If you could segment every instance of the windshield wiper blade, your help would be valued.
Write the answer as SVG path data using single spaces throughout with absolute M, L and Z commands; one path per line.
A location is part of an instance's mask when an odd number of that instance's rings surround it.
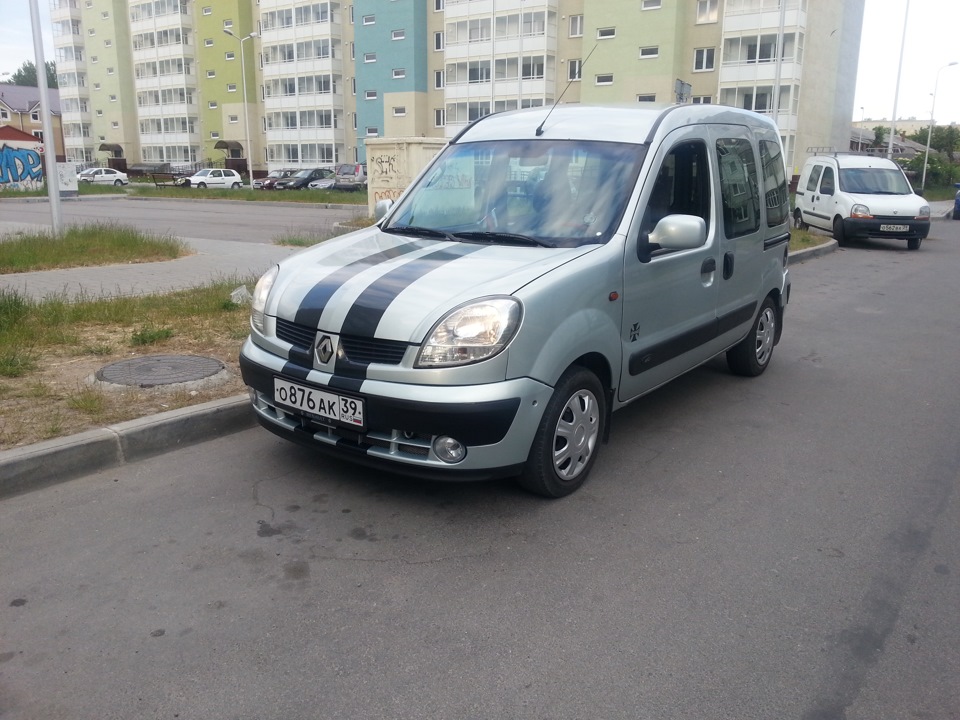
M 458 238 L 444 231 L 432 228 L 418 226 L 394 225 L 382 229 L 382 232 L 395 234 L 399 234 L 424 237 L 435 237 L 455 242 L 459 242 Z
M 454 236 L 461 239 L 479 241 L 483 241 L 493 243 L 499 242 L 551 248 L 555 247 L 554 245 L 534 237 L 515 233 L 492 231 L 468 231 L 455 233 Z

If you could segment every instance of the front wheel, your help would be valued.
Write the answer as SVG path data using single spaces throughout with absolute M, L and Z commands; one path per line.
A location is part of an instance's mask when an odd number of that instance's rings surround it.
M 760 310 L 751 330 L 743 340 L 731 349 L 727 351 L 726 356 L 729 368 L 734 374 L 749 377 L 761 375 L 770 363 L 776 339 L 778 315 L 772 298 L 767 297 L 761 306 Z
M 197 188 L 200 189 L 206 189 L 207 185 L 205 183 L 201 182 L 200 181 L 197 185 Z
M 833 226 L 833 237 L 842 248 L 847 242 L 842 219 L 838 217 L 834 219 Z
M 595 374 L 583 367 L 572 366 L 561 377 L 546 408 L 535 436 L 527 462 L 519 481 L 524 488 L 539 495 L 554 498 L 566 496 L 578 489 L 586 480 L 598 454 L 606 420 L 606 399 L 602 385 Z
M 114 186 L 118 186 L 118 187 L 123 185 L 123 182 L 120 180 L 118 179 L 113 182 Z

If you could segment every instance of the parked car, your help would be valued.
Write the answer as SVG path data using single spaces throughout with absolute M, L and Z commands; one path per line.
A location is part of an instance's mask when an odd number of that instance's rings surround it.
M 333 171 L 329 168 L 322 168 L 302 169 L 291 176 L 280 180 L 276 184 L 276 189 L 281 190 L 302 190 L 307 188 L 311 182 L 328 178 L 333 175 Z
M 242 185 L 243 181 L 241 175 L 236 171 L 231 169 L 211 168 L 205 168 L 198 171 L 188 178 L 186 184 L 193 187 L 202 188 L 226 188 L 239 189 Z
M 309 189 L 330 189 L 333 187 L 335 180 L 335 173 L 331 169 L 326 177 L 311 181 L 308 186 Z
M 266 178 L 258 179 L 254 181 L 254 189 L 274 190 L 277 182 L 282 179 L 289 177 L 296 173 L 298 169 L 281 169 L 270 171 Z
M 283 260 L 259 278 L 251 305 L 251 332 L 240 351 L 240 368 L 259 422 L 277 435 L 353 461 L 403 474 L 453 480 L 516 476 L 527 490 L 549 497 L 565 496 L 583 485 L 607 437 L 611 413 L 723 352 L 732 373 L 757 377 L 770 365 L 789 299 L 789 197 L 779 129 L 769 117 L 729 107 L 684 104 L 667 108 L 595 107 L 573 104 L 492 114 L 471 124 L 446 146 L 396 204 L 377 202 L 378 224 L 329 240 Z M 705 391 L 703 402 L 717 402 L 719 396 Z M 537 167 L 536 182 L 525 182 Z
M 127 174 L 112 168 L 89 168 L 80 172 L 77 176 L 78 182 L 82 182 L 94 184 L 107 184 L 117 186 L 125 185 L 129 183 Z
M 815 155 L 807 159 L 800 173 L 796 194 L 795 222 L 802 227 L 807 225 L 831 232 L 839 245 L 844 246 L 850 239 L 872 237 L 906 240 L 908 249 L 917 250 L 930 231 L 930 206 L 924 199 L 916 194 L 900 166 L 887 158 L 854 154 L 836 153 L 832 155 Z
M 367 186 L 366 163 L 350 163 L 340 165 L 336 171 L 336 177 L 332 188 L 339 189 L 358 190 Z
M 955 183 L 955 187 L 959 189 L 955 196 L 955 201 L 952 218 L 955 220 L 960 220 L 960 183 Z

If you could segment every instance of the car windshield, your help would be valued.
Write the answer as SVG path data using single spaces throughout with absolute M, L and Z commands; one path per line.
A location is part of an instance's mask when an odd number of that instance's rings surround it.
M 406 195 L 384 229 L 399 232 L 406 227 L 439 232 L 467 242 L 498 242 L 516 244 L 519 239 L 554 247 L 607 243 L 620 223 L 647 149 L 645 145 L 591 141 L 550 141 L 533 139 L 455 144 L 448 147 L 437 162 Z
M 306 170 L 302 170 L 296 173 L 295 177 L 304 178 L 310 177 L 312 175 L 312 171 L 308 169 Z
M 198 171 L 195 175 L 199 177 L 203 176 L 207 176 L 210 172 L 210 170 L 206 169 L 205 169 Z
M 268 175 L 269 178 L 276 178 L 283 177 L 284 173 L 281 171 L 271 171 Z
M 896 169 L 888 168 L 846 168 L 839 171 L 841 191 L 857 194 L 882 194 L 905 195 L 912 194 L 912 189 L 902 172 Z

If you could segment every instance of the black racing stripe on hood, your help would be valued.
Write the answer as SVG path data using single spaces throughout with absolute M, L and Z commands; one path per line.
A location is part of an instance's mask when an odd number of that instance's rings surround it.
M 390 305 L 402 291 L 432 271 L 449 263 L 483 249 L 482 245 L 463 244 L 436 251 L 413 260 L 385 274 L 377 279 L 360 294 L 346 315 L 340 331 L 341 335 L 353 335 L 361 337 L 374 337 L 381 319 Z
M 304 296 L 296 313 L 295 322 L 302 325 L 313 328 L 318 327 L 321 315 L 333 294 L 346 282 L 361 272 L 382 262 L 396 258 L 422 248 L 423 244 L 419 242 L 412 242 L 393 247 L 357 260 L 342 267 L 332 273 L 319 282 Z

